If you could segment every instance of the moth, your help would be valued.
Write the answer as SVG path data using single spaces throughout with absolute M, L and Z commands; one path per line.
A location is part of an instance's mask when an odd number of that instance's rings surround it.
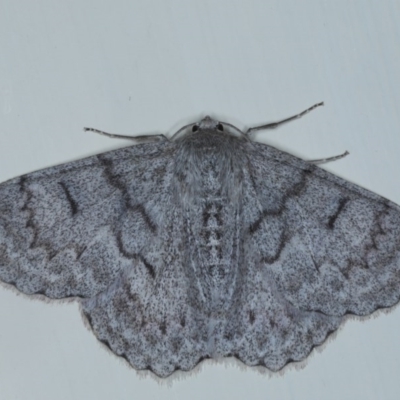
M 39 294 L 50 299 L 74 298 L 79 302 L 84 316 L 98 339 L 138 370 L 148 369 L 163 378 L 178 369 L 188 371 L 205 358 L 236 357 L 249 366 L 262 365 L 275 372 L 291 361 L 301 361 L 338 328 L 346 314 L 367 315 L 379 308 L 391 306 L 398 302 L 400 289 L 400 209 L 396 204 L 319 168 L 316 162 L 308 162 L 251 139 L 254 131 L 272 128 L 300 117 L 323 103 L 319 103 L 297 115 L 278 122 L 252 128 L 245 132 L 229 124 L 208 117 L 182 128 L 170 139 L 163 135 L 133 137 L 142 143 L 17 177 L 0 185 L 0 280 L 29 295 Z

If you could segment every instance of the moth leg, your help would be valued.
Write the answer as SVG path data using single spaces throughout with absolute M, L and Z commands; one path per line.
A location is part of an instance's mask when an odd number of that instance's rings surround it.
M 307 160 L 308 163 L 315 164 L 322 164 L 341 159 L 345 157 L 350 154 L 348 151 L 343 152 L 345 153 L 339 155 L 327 158 L 312 160 Z
M 325 104 L 322 102 L 315 104 L 311 107 L 294 116 L 284 119 L 283 120 L 259 126 L 249 128 L 245 133 L 245 135 L 249 136 L 252 132 L 260 130 L 270 129 L 274 129 L 283 124 L 300 118 L 311 111 L 320 106 L 322 106 Z
M 93 132 L 112 138 L 124 139 L 133 140 L 140 142 L 150 142 L 162 140 L 169 140 L 164 134 L 150 135 L 143 135 L 133 136 L 116 134 L 110 133 L 93 128 L 89 128 L 85 127 L 84 130 L 86 132 L 88 131 Z

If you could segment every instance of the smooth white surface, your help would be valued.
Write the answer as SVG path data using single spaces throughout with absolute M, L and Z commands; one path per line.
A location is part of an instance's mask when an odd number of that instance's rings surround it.
M 0 181 L 28 172 L 129 144 L 81 131 L 85 125 L 123 134 L 174 132 L 182 125 L 207 114 L 243 127 L 269 122 L 290 116 L 323 99 L 326 105 L 300 120 L 273 131 L 257 134 L 258 139 L 305 158 L 313 159 L 339 154 L 348 149 L 351 154 L 346 159 L 324 166 L 328 170 L 400 203 L 399 171 L 400 167 L 400 2 L 396 0 L 323 1 L 319 0 L 228 0 L 56 1 L 2 0 L 0 4 Z M 349 321 L 321 351 L 314 351 L 303 369 L 290 368 L 283 374 L 262 374 L 251 368 L 240 368 L 234 363 L 203 363 L 198 372 L 160 382 L 150 377 L 143 377 L 104 349 L 82 323 L 76 302 L 51 305 L 22 296 L 0 287 L 0 399 L 232 399 L 398 399 L 400 387 L 400 308 L 364 322 Z

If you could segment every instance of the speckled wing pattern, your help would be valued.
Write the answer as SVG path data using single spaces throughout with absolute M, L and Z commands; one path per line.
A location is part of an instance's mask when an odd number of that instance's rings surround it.
M 52 299 L 76 297 L 96 337 L 118 355 L 124 357 L 135 369 L 148 369 L 163 378 L 178 369 L 191 370 L 201 359 L 235 356 L 248 365 L 263 365 L 275 371 L 292 361 L 302 360 L 332 332 L 338 328 L 345 314 L 367 315 L 379 308 L 396 304 L 400 294 L 400 208 L 383 198 L 333 175 L 316 166 L 274 148 L 222 130 L 216 121 L 205 119 L 175 140 L 141 144 L 39 171 L 0 184 L 0 279 L 27 294 L 40 294 Z

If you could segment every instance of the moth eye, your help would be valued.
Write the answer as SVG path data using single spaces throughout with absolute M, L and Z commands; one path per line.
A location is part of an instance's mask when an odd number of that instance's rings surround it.
M 199 130 L 199 126 L 197 125 L 193 125 L 192 130 L 192 132 L 195 132 Z
M 224 128 L 222 124 L 220 123 L 218 123 L 216 127 L 218 131 L 219 130 L 220 131 L 224 131 Z

